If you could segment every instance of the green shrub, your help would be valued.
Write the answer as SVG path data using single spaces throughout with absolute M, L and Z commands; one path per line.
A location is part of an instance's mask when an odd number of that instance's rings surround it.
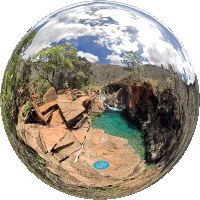
M 46 80 L 40 77 L 39 78 L 32 80 L 32 84 L 36 85 L 35 86 L 36 90 L 35 92 L 39 93 L 41 99 L 47 91 L 51 86 L 49 82 Z
M 33 110 L 32 112 L 32 106 L 30 102 L 28 101 L 27 101 L 22 110 L 22 113 L 25 117 L 26 119 L 31 113 L 32 115 Z
M 190 94 L 191 98 L 191 108 L 193 116 L 195 116 L 195 98 L 194 93 L 192 90 Z

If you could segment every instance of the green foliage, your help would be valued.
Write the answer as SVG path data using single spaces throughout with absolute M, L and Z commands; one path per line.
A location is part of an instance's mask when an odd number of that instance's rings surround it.
M 172 84 L 172 81 L 168 76 L 167 80 L 167 84 L 170 89 L 174 90 L 174 88 Z
M 30 115 L 31 115 L 33 111 L 32 110 L 32 106 L 30 102 L 28 101 L 27 101 L 22 110 L 22 113 L 25 117 L 26 118 Z
M 19 45 L 17 49 L 17 52 L 15 53 L 19 54 L 25 51 L 32 42 L 32 41 L 37 33 L 36 29 L 30 33 L 23 38 L 21 43 Z
M 73 100 L 76 100 L 77 98 L 77 96 L 73 94 L 72 93 Z
M 122 62 L 127 68 L 133 70 L 131 69 L 136 69 L 140 67 L 142 65 L 142 61 L 138 53 L 137 52 L 129 51 L 125 51 L 123 54 L 124 57 Z
M 34 91 L 37 93 L 39 93 L 41 99 L 42 99 L 47 90 L 51 87 L 50 83 L 46 80 L 40 77 L 37 78 L 31 81 L 33 82 L 30 82 L 34 85 L 35 85 L 36 90 Z
M 155 83 L 155 87 L 158 92 L 160 92 L 162 89 L 162 84 L 160 80 L 156 80 Z
M 190 94 L 191 101 L 191 105 L 192 115 L 195 116 L 195 98 L 194 93 L 192 90 Z
M 31 60 L 33 68 L 37 70 L 39 77 L 48 81 L 51 86 L 55 87 L 56 90 L 62 89 L 64 87 L 64 83 L 68 82 L 68 85 L 73 88 L 78 88 L 78 89 L 84 86 L 85 85 L 89 84 L 90 80 L 90 76 L 91 72 L 90 68 L 90 64 L 86 59 L 86 58 L 77 57 L 77 52 L 76 48 L 72 47 L 71 45 L 65 44 L 60 44 L 62 45 L 57 45 L 50 47 L 45 48 L 38 52 Z
M 90 85 L 83 86 L 81 89 L 82 91 L 86 93 L 89 92 L 90 88 L 91 90 L 91 85 L 89 84 Z
M 174 81 L 174 87 L 173 87 L 175 92 L 177 92 L 178 81 L 179 82 L 180 81 L 180 77 L 178 73 L 177 73 L 174 65 L 168 64 L 168 70 L 172 73 Z
M 22 66 L 21 73 L 19 66 L 24 62 L 21 55 L 28 47 L 31 43 L 36 34 L 36 30 L 33 31 L 33 32 L 25 36 L 19 43 L 14 51 L 8 64 L 5 72 L 3 81 L 2 86 L 2 115 L 4 123 L 5 128 L 7 128 L 13 131 L 14 129 L 13 121 L 13 117 L 11 113 L 12 109 L 18 112 L 18 107 L 20 106 L 23 99 L 21 98 L 19 94 L 18 89 L 24 86 L 27 82 L 27 77 L 29 76 L 28 71 L 26 74 L 25 71 L 26 66 Z
M 137 70 L 138 75 L 138 79 L 140 82 L 140 72 L 144 70 L 144 67 L 142 65 L 142 60 L 140 56 L 137 52 L 129 51 L 125 51 L 123 54 L 124 58 L 123 56 L 122 64 L 126 67 L 131 70 L 131 74 L 134 75 L 134 74 Z

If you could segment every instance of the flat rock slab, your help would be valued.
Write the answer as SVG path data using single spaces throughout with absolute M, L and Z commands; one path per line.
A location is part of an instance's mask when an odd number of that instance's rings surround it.
M 105 137 L 104 137 L 106 141 L 106 144 L 111 147 L 118 149 L 122 149 L 124 145 L 125 145 L 129 142 L 127 141 L 129 140 L 115 136 L 109 135 L 110 134 L 105 134 Z
M 59 148 L 55 151 L 54 156 L 59 160 L 57 161 L 61 161 L 68 157 L 72 155 L 79 150 L 80 150 L 81 146 L 81 144 L 74 138 L 73 134 L 69 134 L 69 138 L 75 141 L 73 142 L 75 143 L 69 143 L 71 144 Z
M 74 179 L 78 180 L 78 185 L 82 185 L 83 186 L 88 185 L 90 186 L 94 183 L 88 178 L 83 176 L 73 167 L 71 165 L 68 160 L 69 159 L 62 161 L 60 164 L 61 167 L 69 173 L 69 176 L 70 174 L 73 178 L 74 176 Z M 76 154 L 76 152 L 72 158 L 75 159 Z
M 87 129 L 83 128 L 76 130 L 72 131 L 72 132 L 74 136 L 81 145 L 83 143 L 85 138 L 87 135 L 88 134 Z
M 59 110 L 57 110 L 53 112 L 52 115 L 50 123 L 50 125 L 54 126 L 58 126 L 63 124 L 64 120 L 62 115 Z
M 73 135 L 71 133 L 69 130 L 65 130 L 67 131 L 65 135 L 54 147 L 54 149 L 57 149 L 62 147 L 67 146 L 74 143 L 75 142 L 75 138 L 71 136 Z
M 44 105 L 39 107 L 40 112 L 44 115 L 51 111 L 51 110 L 55 110 L 58 109 L 57 100 L 53 100 L 55 101 L 52 101 L 48 103 L 44 104 Z
M 68 102 L 72 102 L 72 100 L 70 100 L 68 96 L 64 94 L 60 95 L 58 95 L 58 97 L 57 102 L 64 103 Z
M 91 101 L 90 97 L 86 96 L 81 96 L 83 97 L 79 97 L 76 101 L 80 103 L 82 104 L 80 105 L 83 105 L 86 109 Z
M 103 137 L 104 133 L 105 132 L 101 129 L 94 129 L 90 128 L 89 133 L 91 137 L 91 140 L 95 145 L 98 144 L 99 140 Z
M 51 102 L 57 99 L 58 97 L 58 96 L 54 87 L 52 87 L 44 94 L 43 99 L 43 101 L 47 103 Z
M 42 141 L 44 147 L 46 147 L 46 150 L 49 152 L 53 149 L 56 144 L 64 137 L 67 131 L 65 128 L 42 128 L 40 131 L 40 137 Z
M 94 129 L 90 128 L 87 135 L 85 144 L 84 148 L 88 150 L 89 152 L 101 155 L 104 151 L 105 150 L 105 146 L 104 142 L 101 141 L 101 138 L 105 135 L 103 130 L 99 129 Z
M 64 98 L 59 98 L 58 101 L 58 105 L 61 110 L 66 121 L 68 122 L 74 119 L 84 111 L 85 111 L 85 109 L 80 103 L 75 101 L 71 102 L 68 101 L 70 100 L 64 101 Z
M 42 126 L 43 125 L 34 124 L 30 124 L 18 123 L 17 127 L 17 133 L 20 138 L 30 147 L 34 149 L 34 150 L 38 152 L 42 152 L 45 153 L 46 151 L 46 149 L 44 147 L 40 138 L 40 129 Z

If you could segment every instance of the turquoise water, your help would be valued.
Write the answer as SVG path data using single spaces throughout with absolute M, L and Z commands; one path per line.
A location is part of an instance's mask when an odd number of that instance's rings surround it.
M 126 118 L 124 113 L 120 111 L 114 111 L 110 109 L 106 109 L 102 115 L 96 119 L 94 123 L 92 123 L 92 127 L 95 128 L 103 129 L 106 133 L 111 135 L 120 137 L 128 139 L 128 143 L 127 145 L 131 146 L 136 151 L 133 153 L 139 154 L 142 160 L 145 160 L 145 150 L 144 133 L 140 132 L 137 128 L 137 127 L 130 123 Z

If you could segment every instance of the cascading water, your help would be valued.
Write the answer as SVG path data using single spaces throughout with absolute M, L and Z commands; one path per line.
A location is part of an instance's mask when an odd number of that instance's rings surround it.
M 106 97 L 102 95 L 102 89 L 100 89 L 100 92 L 101 96 L 100 96 L 103 101 L 104 104 L 106 108 L 112 110 L 113 111 L 117 111 L 121 112 L 123 110 L 115 107 L 112 107 L 105 103 Z
M 106 133 L 111 135 L 128 139 L 128 143 L 127 146 L 134 149 L 136 154 L 140 155 L 141 159 L 145 161 L 145 150 L 144 133 L 140 132 L 137 127 L 134 124 L 127 120 L 127 118 L 126 113 L 121 109 L 117 109 L 119 108 L 112 107 L 105 103 L 105 101 L 106 97 L 102 94 L 102 90 L 100 90 L 101 94 L 101 99 L 103 100 L 104 104 L 106 107 L 106 109 L 102 115 L 98 117 L 98 120 L 96 117 L 95 123 L 93 123 L 92 127 L 95 128 L 103 129 Z M 146 168 L 150 168 L 150 166 L 148 163 L 144 163 L 146 164 Z

